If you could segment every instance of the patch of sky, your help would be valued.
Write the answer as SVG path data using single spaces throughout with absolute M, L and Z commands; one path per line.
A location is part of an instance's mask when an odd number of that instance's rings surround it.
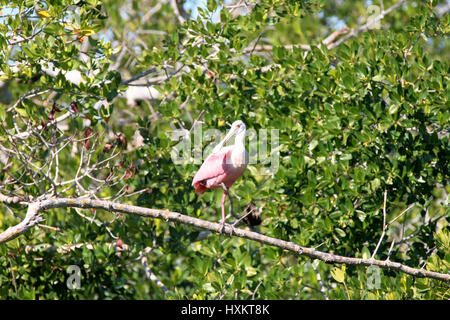
M 212 23 L 218 23 L 220 20 L 220 12 L 224 6 L 220 5 L 212 12 L 209 12 L 208 8 L 207 7 L 207 0 L 187 0 L 184 4 L 184 10 L 186 10 L 186 12 L 190 12 L 191 18 L 195 20 L 199 17 L 199 10 L 197 9 L 201 9 L 205 12 L 210 14 L 209 15 L 208 20 Z M 223 2 L 226 5 L 232 2 L 230 1 L 232 0 L 227 0 Z

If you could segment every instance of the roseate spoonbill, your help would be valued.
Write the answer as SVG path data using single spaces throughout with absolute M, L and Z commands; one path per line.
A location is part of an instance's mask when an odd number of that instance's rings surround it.
M 192 184 L 195 188 L 195 192 L 201 194 L 212 188 L 223 188 L 224 191 L 221 202 L 222 216 L 221 224 L 225 225 L 225 200 L 228 194 L 228 190 L 234 183 L 244 172 L 248 163 L 248 154 L 245 148 L 245 143 L 246 125 L 240 120 L 236 120 L 232 125 L 226 137 L 215 147 L 210 155 L 206 159 L 194 177 Z M 224 147 L 224 144 L 235 134 L 235 145 Z

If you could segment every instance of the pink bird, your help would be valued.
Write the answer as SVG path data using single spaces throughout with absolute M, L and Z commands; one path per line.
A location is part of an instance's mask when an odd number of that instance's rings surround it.
M 221 204 L 222 210 L 222 218 L 221 223 L 225 225 L 225 199 L 228 194 L 228 190 L 234 183 L 244 172 L 248 163 L 248 154 L 245 148 L 245 142 L 246 126 L 241 120 L 237 120 L 232 125 L 226 137 L 214 148 L 212 153 L 206 159 L 194 177 L 192 184 L 195 188 L 195 192 L 201 194 L 212 188 L 223 188 L 224 192 L 222 198 Z M 224 144 L 235 134 L 235 145 L 224 147 Z

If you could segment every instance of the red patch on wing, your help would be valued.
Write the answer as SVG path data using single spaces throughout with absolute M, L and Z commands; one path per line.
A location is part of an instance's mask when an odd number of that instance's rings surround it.
M 196 190 L 195 188 L 195 193 L 200 194 L 204 193 L 207 189 L 203 184 L 199 183 L 198 182 L 195 186 Z
M 213 154 L 208 157 L 202 165 L 201 167 L 194 177 L 192 184 L 196 189 L 196 193 L 203 193 L 208 189 L 207 185 L 210 185 L 209 181 L 215 180 L 219 177 L 225 174 L 224 166 L 226 157 L 226 152 L 223 153 Z

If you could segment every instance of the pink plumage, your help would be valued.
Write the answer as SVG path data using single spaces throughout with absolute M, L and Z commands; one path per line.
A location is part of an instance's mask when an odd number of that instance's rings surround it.
M 224 188 L 224 193 L 222 199 L 222 223 L 225 223 L 225 214 L 224 203 L 229 189 L 244 172 L 248 162 L 248 154 L 245 149 L 244 142 L 246 129 L 244 123 L 239 120 L 233 123 L 229 133 L 216 147 L 211 155 L 209 155 L 195 175 L 192 183 L 196 193 L 201 194 L 209 189 L 216 188 Z M 236 133 L 235 145 L 223 147 L 224 143 Z
M 231 162 L 231 158 L 233 150 L 229 147 L 222 149 L 219 153 L 210 155 L 205 161 L 194 177 L 192 185 L 196 188 L 195 192 L 200 194 L 211 188 L 222 188 L 221 182 L 229 189 L 234 183 L 244 172 L 245 168 L 235 168 Z

